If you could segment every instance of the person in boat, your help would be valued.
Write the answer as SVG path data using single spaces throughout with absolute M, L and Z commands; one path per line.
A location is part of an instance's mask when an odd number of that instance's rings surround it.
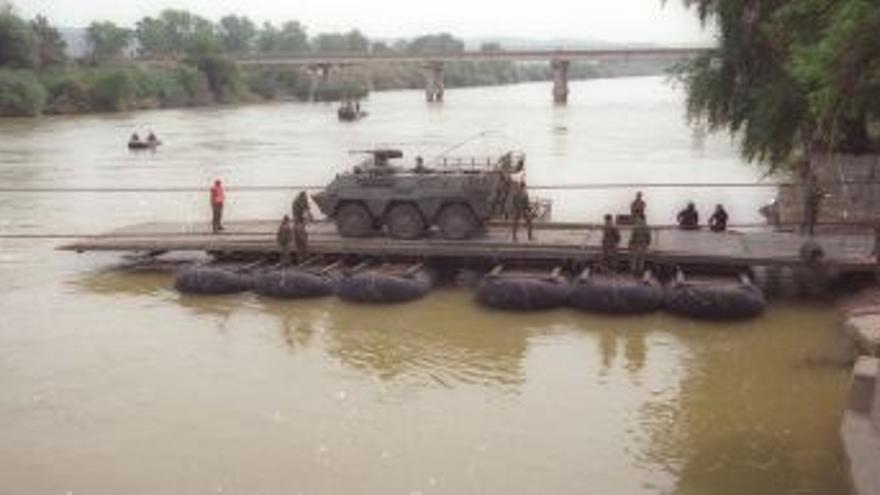
M 222 217 L 225 200 L 225 193 L 221 182 L 219 179 L 215 181 L 213 186 L 210 190 L 210 202 L 212 210 L 212 229 L 213 233 L 217 233 L 223 230 L 222 221 Z
M 289 216 L 285 215 L 283 218 L 276 235 L 276 240 L 280 249 L 280 263 L 282 267 L 290 266 L 291 260 L 290 245 L 293 238 L 293 232 Z
M 727 213 L 721 204 L 718 204 L 709 220 L 709 227 L 712 232 L 722 232 L 726 231 L 728 219 L 728 215 Z
M 635 223 L 629 241 L 630 267 L 631 273 L 636 276 L 640 275 L 644 272 L 645 264 L 645 257 L 647 250 L 651 243 L 651 234 L 650 230 L 647 226 L 644 217 L 636 216 Z
M 292 215 L 294 222 L 299 221 L 303 223 L 313 220 L 307 193 L 305 191 L 301 191 L 295 198 L 292 204 Z
M 525 181 L 523 180 L 517 186 L 512 199 L 514 214 L 512 233 L 513 241 L 516 243 L 519 224 L 521 220 L 524 221 L 527 231 L 527 236 L 530 241 L 533 239 L 533 230 L 531 206 Z
M 634 222 L 637 218 L 646 219 L 645 213 L 646 207 L 646 203 L 643 199 L 642 192 L 638 191 L 635 197 L 630 206 L 630 213 Z
M 695 230 L 699 229 L 699 215 L 693 202 L 689 202 L 686 207 L 686 208 L 680 211 L 677 216 L 677 221 L 680 228 L 684 230 Z
M 139 136 L 137 132 L 134 132 L 131 136 L 129 142 L 130 146 L 132 144 L 140 144 L 141 142 L 140 136 Z
M 158 139 L 156 135 L 151 131 L 149 131 L 149 133 L 147 137 L 147 142 L 152 145 L 158 144 Z
M 356 101 L 355 104 L 355 112 L 356 114 L 360 114 L 361 110 L 360 109 L 360 105 L 359 101 Z
M 614 224 L 612 215 L 607 213 L 604 217 L 604 223 L 602 235 L 602 251 L 601 264 L 604 269 L 614 273 L 617 264 L 617 251 L 621 238 L 619 230 Z

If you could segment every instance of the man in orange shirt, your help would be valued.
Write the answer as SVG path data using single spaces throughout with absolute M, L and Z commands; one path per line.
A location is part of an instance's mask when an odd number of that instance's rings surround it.
M 220 180 L 215 180 L 213 187 L 210 190 L 210 200 L 212 211 L 212 231 L 215 233 L 224 230 L 222 226 L 222 215 L 225 198 L 225 194 Z

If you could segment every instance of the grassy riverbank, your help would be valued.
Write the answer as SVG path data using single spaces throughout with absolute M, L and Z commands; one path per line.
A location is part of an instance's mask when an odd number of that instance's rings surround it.
M 257 69 L 242 71 L 230 61 L 220 56 L 177 65 L 171 68 L 140 68 L 132 66 L 111 66 L 34 69 L 0 69 L 0 117 L 12 117 L 123 111 L 141 109 L 172 108 L 281 99 L 336 101 L 346 98 L 363 98 L 372 90 L 416 89 L 424 86 L 424 79 L 419 68 L 402 65 L 345 68 L 332 72 L 328 79 L 315 85 L 308 75 L 297 69 Z M 445 78 L 446 88 L 499 85 L 551 79 L 552 74 L 548 64 L 516 64 L 505 62 L 459 62 L 447 64 Z M 574 64 L 571 73 L 572 79 L 587 79 L 633 75 L 661 74 L 665 69 L 660 64 Z

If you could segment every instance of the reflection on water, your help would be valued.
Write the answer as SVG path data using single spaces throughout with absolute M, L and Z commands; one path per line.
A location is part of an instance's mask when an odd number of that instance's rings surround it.
M 467 289 L 442 288 L 419 302 L 392 306 L 357 306 L 333 298 L 285 302 L 246 294 L 217 297 L 182 296 L 172 289 L 171 264 L 153 272 L 126 257 L 54 253 L 51 243 L 0 240 L 0 439 L 0 474 L 4 493 L 429 493 L 800 494 L 838 494 L 846 490 L 836 457 L 836 432 L 847 372 L 818 363 L 810 354 L 834 344 L 833 313 L 820 305 L 779 303 L 755 321 L 712 324 L 663 315 L 614 318 L 565 310 L 513 315 L 479 308 Z M 234 185 L 322 183 L 339 170 L 348 149 L 400 141 L 427 156 L 477 134 L 508 138 L 506 143 L 475 142 L 466 152 L 513 144 L 529 152 L 531 183 L 691 180 L 754 181 L 758 172 L 740 163 L 727 138 L 708 137 L 697 152 L 681 117 L 681 96 L 654 78 L 578 83 L 568 108 L 549 107 L 547 84 L 453 91 L 444 105 L 425 107 L 417 91 L 371 95 L 374 114 L 354 126 L 338 126 L 332 106 L 287 104 L 0 122 L 0 180 L 17 187 L 110 185 L 190 186 L 221 176 Z M 203 194 L 67 196 L 39 194 L 0 197 L 0 230 L 22 233 L 57 229 L 95 231 L 143 220 L 202 220 L 208 214 Z M 553 191 L 554 212 L 561 219 L 593 218 L 629 203 L 630 190 L 608 192 Z M 269 217 L 289 210 L 290 193 L 230 193 L 230 218 Z M 733 216 L 748 222 L 767 190 L 730 195 L 715 191 L 689 191 L 701 203 L 729 202 Z M 132 129 L 149 121 L 168 143 L 155 154 L 129 155 L 122 145 Z M 650 192 L 649 216 L 660 222 L 685 197 L 666 190 Z

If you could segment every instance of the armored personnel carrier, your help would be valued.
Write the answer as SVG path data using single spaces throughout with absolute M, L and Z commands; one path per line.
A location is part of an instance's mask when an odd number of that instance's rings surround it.
M 513 183 L 511 176 L 523 170 L 525 157 L 520 153 L 508 152 L 496 158 L 465 161 L 446 160 L 428 167 L 418 157 L 412 167 L 405 167 L 392 162 L 403 157 L 403 152 L 393 149 L 366 150 L 367 158 L 348 172 L 340 174 L 322 191 L 312 196 L 320 210 L 335 222 L 339 234 L 344 237 L 366 237 L 383 230 L 394 239 L 414 239 L 422 237 L 435 225 L 443 238 L 457 240 L 472 237 L 481 231 L 488 220 L 502 215 L 509 206 Z

